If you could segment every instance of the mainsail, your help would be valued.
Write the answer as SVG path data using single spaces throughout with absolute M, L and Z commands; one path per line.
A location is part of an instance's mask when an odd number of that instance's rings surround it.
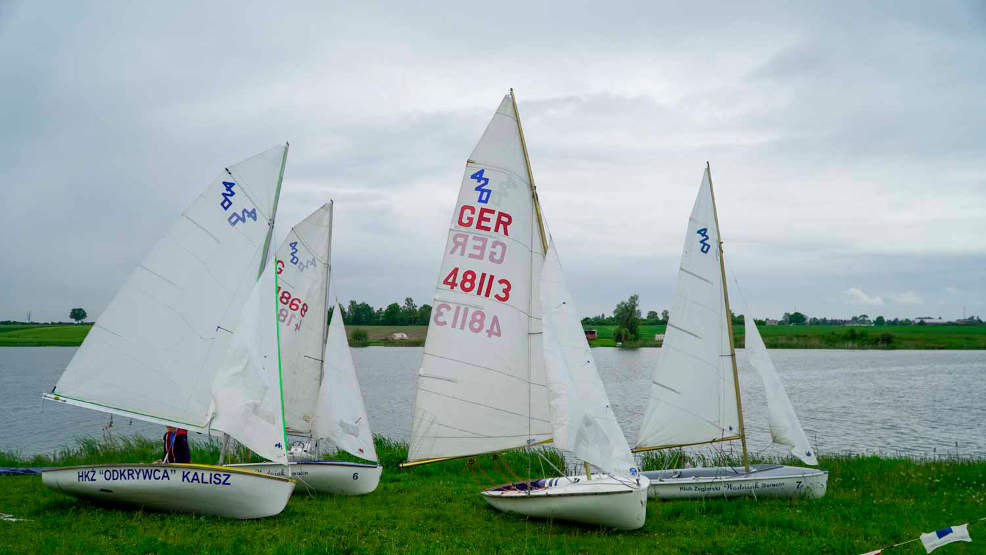
M 732 350 L 721 264 L 720 237 L 715 213 L 710 172 L 707 168 L 688 223 L 671 314 L 657 366 L 652 381 L 650 402 L 636 443 L 637 449 L 695 444 L 739 438 L 741 434 L 732 359 Z
M 444 253 L 417 385 L 409 457 L 409 462 L 468 455 L 527 446 L 551 439 L 551 426 L 541 350 L 541 305 L 537 287 L 545 252 L 523 140 L 512 96 L 506 95 L 467 162 Z
M 790 447 L 790 453 L 809 465 L 817 465 L 818 461 L 797 416 L 769 355 L 753 319 L 744 316 L 745 332 L 745 350 L 751 365 L 760 375 L 765 389 L 768 413 L 768 422 L 773 442 Z
M 323 373 L 312 420 L 312 436 L 320 441 L 325 440 L 357 457 L 375 461 L 377 457 L 357 375 L 344 327 L 341 307 L 337 305 L 333 313 L 324 349 Z
M 275 262 L 279 287 L 277 316 L 279 320 L 285 403 L 285 421 L 288 432 L 306 435 L 311 434 L 311 423 L 318 399 L 318 385 L 322 379 L 322 364 L 327 318 L 326 302 L 330 269 L 330 244 L 332 224 L 332 203 L 326 203 L 292 228 L 276 252 Z
M 598 467 L 607 473 L 621 475 L 636 475 L 636 466 L 627 442 L 611 408 L 572 299 L 567 289 L 557 252 L 552 241 L 547 254 L 540 283 L 543 312 L 543 338 L 546 378 L 549 391 L 554 443 L 559 449 L 570 451 L 577 457 Z
M 288 146 L 284 144 L 229 167 L 186 210 L 128 278 L 97 321 L 47 398 L 139 419 L 203 431 L 209 428 L 211 396 L 210 386 L 222 361 L 246 300 L 254 286 L 273 223 Z

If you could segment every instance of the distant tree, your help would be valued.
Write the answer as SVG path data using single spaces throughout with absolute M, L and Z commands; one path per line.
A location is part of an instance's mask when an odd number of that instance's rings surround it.
M 806 323 L 807 317 L 803 314 L 799 312 L 795 312 L 790 314 L 788 318 L 789 323 L 793 325 L 802 325 Z
M 875 326 L 882 326 L 886 324 L 885 318 L 881 315 L 877 316 L 873 322 Z
M 659 319 L 659 315 L 657 311 L 652 310 L 647 312 L 646 319 L 649 320 L 657 320 Z
M 400 325 L 402 322 L 402 313 L 401 306 L 396 303 L 390 303 L 383 312 L 380 323 L 384 325 Z
M 639 322 L 641 314 L 639 308 L 639 296 L 635 294 L 629 297 L 626 301 L 622 301 L 618 303 L 614 310 L 613 316 L 616 321 L 617 331 L 613 334 L 617 341 L 624 341 L 628 339 L 637 339 L 639 336 Z
M 71 308 L 69 316 L 70 318 L 76 321 L 76 323 L 80 323 L 86 319 L 87 315 L 86 311 L 82 308 Z
M 661 317 L 666 323 L 669 319 L 670 315 L 669 310 L 666 309 L 661 312 Z
M 415 323 L 418 325 L 428 325 L 431 315 L 432 307 L 427 304 L 423 304 L 418 310 L 417 318 Z
M 738 315 L 732 312 L 730 308 L 731 322 L 734 325 L 742 325 L 743 323 L 743 315 L 741 314 Z
M 405 298 L 403 306 L 401 308 L 401 323 L 407 325 L 412 325 L 416 322 L 418 314 L 418 308 L 411 297 Z

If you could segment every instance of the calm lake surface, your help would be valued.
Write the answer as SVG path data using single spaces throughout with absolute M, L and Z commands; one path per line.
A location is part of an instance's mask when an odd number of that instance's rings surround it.
M 854 452 L 920 456 L 951 455 L 986 458 L 986 351 L 894 351 L 772 350 L 771 354 L 810 440 L 820 453 Z M 110 417 L 93 411 L 40 400 L 41 392 L 50 391 L 77 348 L 71 347 L 7 347 L 0 350 L 0 450 L 29 454 L 48 453 L 86 436 L 101 436 Z M 422 350 L 418 348 L 371 347 L 353 350 L 373 431 L 389 437 L 406 440 L 409 436 L 414 387 Z M 648 386 L 659 349 L 622 350 L 596 347 L 593 351 L 613 407 L 632 445 L 647 404 Z M 739 351 L 742 398 L 751 452 L 781 453 L 780 447 L 770 447 L 762 387 L 758 376 L 747 366 L 744 351 Z M 163 433 L 163 427 L 114 416 L 112 434 L 140 434 L 158 439 Z

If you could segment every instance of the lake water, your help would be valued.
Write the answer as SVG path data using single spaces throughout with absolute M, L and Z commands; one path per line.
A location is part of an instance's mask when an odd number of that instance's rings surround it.
M 858 452 L 922 456 L 951 455 L 986 458 L 986 351 L 892 351 L 772 350 L 771 354 L 810 440 L 820 453 Z M 100 436 L 110 417 L 82 408 L 41 401 L 41 392 L 50 391 L 76 349 L 72 347 L 0 347 L 0 450 L 21 452 L 25 454 L 47 453 L 85 436 Z M 406 440 L 409 436 L 414 387 L 422 349 L 371 347 L 353 350 L 373 431 L 389 437 Z M 648 386 L 658 353 L 657 349 L 626 350 L 600 348 L 592 349 L 615 412 L 632 444 L 647 404 Z M 743 405 L 751 452 L 781 453 L 780 448 L 769 446 L 764 395 L 758 376 L 748 367 L 742 349 L 738 354 Z M 112 434 L 138 433 L 158 439 L 164 428 L 114 416 Z

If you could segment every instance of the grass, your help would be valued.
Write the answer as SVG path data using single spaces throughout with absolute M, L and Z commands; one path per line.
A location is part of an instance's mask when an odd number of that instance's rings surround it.
M 92 324 L 34 325 L 25 325 L 13 324 L 11 325 L 0 325 L 0 346 L 79 346 L 90 329 Z
M 820 465 L 830 471 L 828 493 L 823 499 L 750 499 L 649 502 L 646 527 L 634 532 L 619 532 L 588 526 L 527 519 L 493 510 L 477 494 L 482 487 L 509 480 L 503 462 L 516 474 L 527 475 L 528 458 L 524 453 L 507 453 L 496 463 L 488 456 L 478 458 L 485 474 L 469 472 L 463 461 L 451 461 L 401 470 L 395 466 L 406 457 L 406 445 L 378 438 L 377 448 L 385 468 L 378 491 L 362 497 L 295 496 L 281 515 L 255 521 L 233 521 L 210 517 L 101 508 L 44 488 L 38 476 L 0 476 L 0 511 L 26 521 L 0 523 L 0 552 L 68 553 L 106 551 L 138 553 L 237 552 L 293 553 L 456 552 L 798 553 L 859 553 L 918 537 L 920 533 L 986 516 L 986 461 L 918 461 L 869 457 L 823 457 Z M 158 457 L 158 443 L 138 438 L 108 443 L 90 440 L 50 458 L 27 459 L 0 452 L 0 465 L 67 464 L 151 460 Z M 947 546 L 948 553 L 983 553 L 986 521 L 970 528 L 976 543 Z M 212 462 L 218 452 L 215 445 L 194 443 L 193 459 Z M 643 462 L 662 467 L 677 453 L 651 456 Z M 902 547 L 897 553 L 922 553 L 919 542 Z
M 986 349 L 986 325 L 973 326 L 961 325 L 883 326 L 861 327 L 821 325 L 807 326 L 764 326 L 759 329 L 768 348 L 828 349 Z M 70 325 L 0 325 L 0 346 L 76 346 L 81 344 L 91 324 Z M 420 346 L 424 344 L 428 326 L 350 326 L 347 331 L 362 330 L 367 333 L 368 341 L 357 346 Z M 640 329 L 640 341 L 625 343 L 622 347 L 659 347 L 662 343 L 654 339 L 655 334 L 664 334 L 666 325 L 642 325 Z M 589 342 L 592 347 L 615 347 L 612 325 L 587 326 L 597 331 L 598 338 Z M 744 326 L 734 326 L 735 345 L 740 349 L 744 344 Z M 408 335 L 408 340 L 390 340 L 389 335 L 400 331 Z
M 830 349 L 986 349 L 986 326 L 948 325 L 879 326 L 867 327 L 823 325 L 813 326 L 763 326 L 759 328 L 765 344 L 769 348 Z M 627 347 L 660 347 L 660 341 L 654 341 L 654 334 L 664 334 L 666 325 L 646 325 L 640 327 L 641 341 L 623 345 Z M 591 346 L 614 346 L 613 333 L 615 326 L 609 325 L 586 326 L 597 331 L 598 339 L 590 341 Z M 738 349 L 745 345 L 745 327 L 737 324 L 734 328 L 734 343 Z

